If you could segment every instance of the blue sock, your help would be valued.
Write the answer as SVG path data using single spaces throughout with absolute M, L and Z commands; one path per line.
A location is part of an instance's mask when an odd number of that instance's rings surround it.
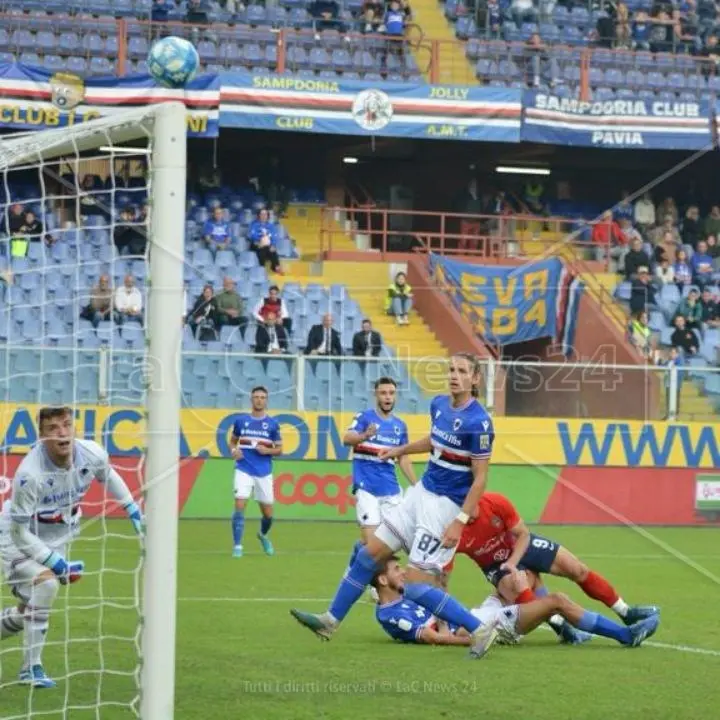
M 352 564 L 348 569 L 339 585 L 329 609 L 330 614 L 339 622 L 344 619 L 352 607 L 362 595 L 370 582 L 378 570 L 378 566 L 363 544 L 359 549 Z
M 232 526 L 233 544 L 237 546 L 242 544 L 242 540 L 244 529 L 244 511 L 239 510 L 235 510 L 232 516 Z
M 442 589 L 423 583 L 406 583 L 404 590 L 404 596 L 425 608 L 437 617 L 455 626 L 461 626 L 473 634 L 482 623 L 460 603 Z
M 578 629 L 601 636 L 610 638 L 624 644 L 629 644 L 632 640 L 632 635 L 629 629 L 614 622 L 597 613 L 586 610 L 577 625 Z
M 354 545 L 349 559 L 348 566 L 348 570 L 352 566 L 354 562 L 360 549 L 362 548 L 364 544 L 362 541 L 358 540 Z
M 261 520 L 260 531 L 262 535 L 267 535 L 272 526 L 273 522 L 273 517 L 268 517 L 262 516 Z

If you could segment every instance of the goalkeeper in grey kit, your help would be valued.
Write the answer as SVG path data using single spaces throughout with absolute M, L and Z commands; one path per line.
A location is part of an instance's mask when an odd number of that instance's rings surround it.
M 5 503 L 0 514 L 0 552 L 6 581 L 18 602 L 18 606 L 6 608 L 0 616 L 0 640 L 24 632 L 24 660 L 19 681 L 37 688 L 51 688 L 56 684 L 45 672 L 42 665 L 42 653 L 48 631 L 50 612 L 61 584 L 74 583 L 83 576 L 84 562 L 68 558 L 69 543 L 78 535 L 81 516 L 81 503 L 93 480 L 97 479 L 126 511 L 137 533 L 142 533 L 142 515 L 125 482 L 111 466 L 107 452 L 94 441 L 74 439 L 74 415 L 71 407 L 44 407 L 39 411 L 38 422 L 40 442 L 32 448 L 17 469 L 13 482 L 10 501 Z

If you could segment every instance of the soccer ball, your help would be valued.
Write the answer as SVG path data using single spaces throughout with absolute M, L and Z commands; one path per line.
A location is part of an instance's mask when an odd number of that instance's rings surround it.
M 150 75 L 161 85 L 172 88 L 184 87 L 195 75 L 199 66 L 199 56 L 193 44 L 181 38 L 170 36 L 157 41 L 151 47 L 147 63 Z

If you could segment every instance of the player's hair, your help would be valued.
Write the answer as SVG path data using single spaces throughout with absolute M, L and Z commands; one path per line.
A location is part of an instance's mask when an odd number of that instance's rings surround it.
M 279 293 L 280 291 L 279 286 L 275 285 L 273 285 L 269 287 L 268 292 L 275 290 L 276 291 Z
M 44 421 L 73 414 L 72 408 L 68 406 L 45 406 L 40 408 L 37 418 L 38 429 L 40 430 Z
M 470 364 L 472 376 L 480 375 L 483 367 L 483 364 L 480 358 L 475 354 L 468 352 L 457 352 L 452 357 L 465 359 Z M 479 397 L 480 393 L 480 382 L 473 382 L 471 389 L 471 395 L 475 398 Z
M 363 318 L 362 323 L 360 324 L 368 323 L 372 325 L 372 322 L 370 318 Z
M 397 389 L 397 384 L 395 380 L 388 376 L 384 376 L 377 379 L 374 384 L 374 389 L 376 390 L 382 385 L 388 384 L 392 385 Z
M 253 387 L 250 393 L 251 397 L 254 393 L 259 392 L 263 392 L 267 395 L 269 395 L 268 391 L 266 387 L 261 385 L 260 385 Z
M 399 557 L 396 555 L 392 555 L 384 561 L 371 580 L 369 584 L 377 590 L 379 589 L 379 577 L 386 573 L 388 564 L 394 561 L 399 563 Z

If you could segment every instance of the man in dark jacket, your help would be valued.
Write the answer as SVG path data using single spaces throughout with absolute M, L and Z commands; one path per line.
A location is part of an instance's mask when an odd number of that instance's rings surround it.
M 699 347 L 699 342 L 697 336 L 694 331 L 686 328 L 685 318 L 681 315 L 677 315 L 674 321 L 675 329 L 671 336 L 671 343 L 672 347 L 681 349 L 686 356 L 692 356 L 698 353 Z
M 649 268 L 645 266 L 640 266 L 637 271 L 636 277 L 632 280 L 630 302 L 630 310 L 632 314 L 646 310 L 657 308 L 656 291 L 654 287 L 650 282 Z
M 309 330 L 307 345 L 305 352 L 308 355 L 326 355 L 341 356 L 343 353 L 339 333 L 332 327 L 333 319 L 330 313 L 323 316 L 322 325 L 315 325 Z
M 624 264 L 625 275 L 628 280 L 632 280 L 637 274 L 640 267 L 644 267 L 649 268 L 651 264 L 651 259 L 648 254 L 644 251 L 642 239 L 637 238 L 632 241 L 631 248 L 627 253 L 625 257 Z
M 278 354 L 287 353 L 289 348 L 287 331 L 274 313 L 271 312 L 266 315 L 265 323 L 257 326 L 256 337 L 255 352 L 259 354 Z
M 358 357 L 379 357 L 382 346 L 382 338 L 380 334 L 372 329 L 372 322 L 368 319 L 364 319 L 362 323 L 362 329 L 353 335 L 352 352 L 353 356 Z

